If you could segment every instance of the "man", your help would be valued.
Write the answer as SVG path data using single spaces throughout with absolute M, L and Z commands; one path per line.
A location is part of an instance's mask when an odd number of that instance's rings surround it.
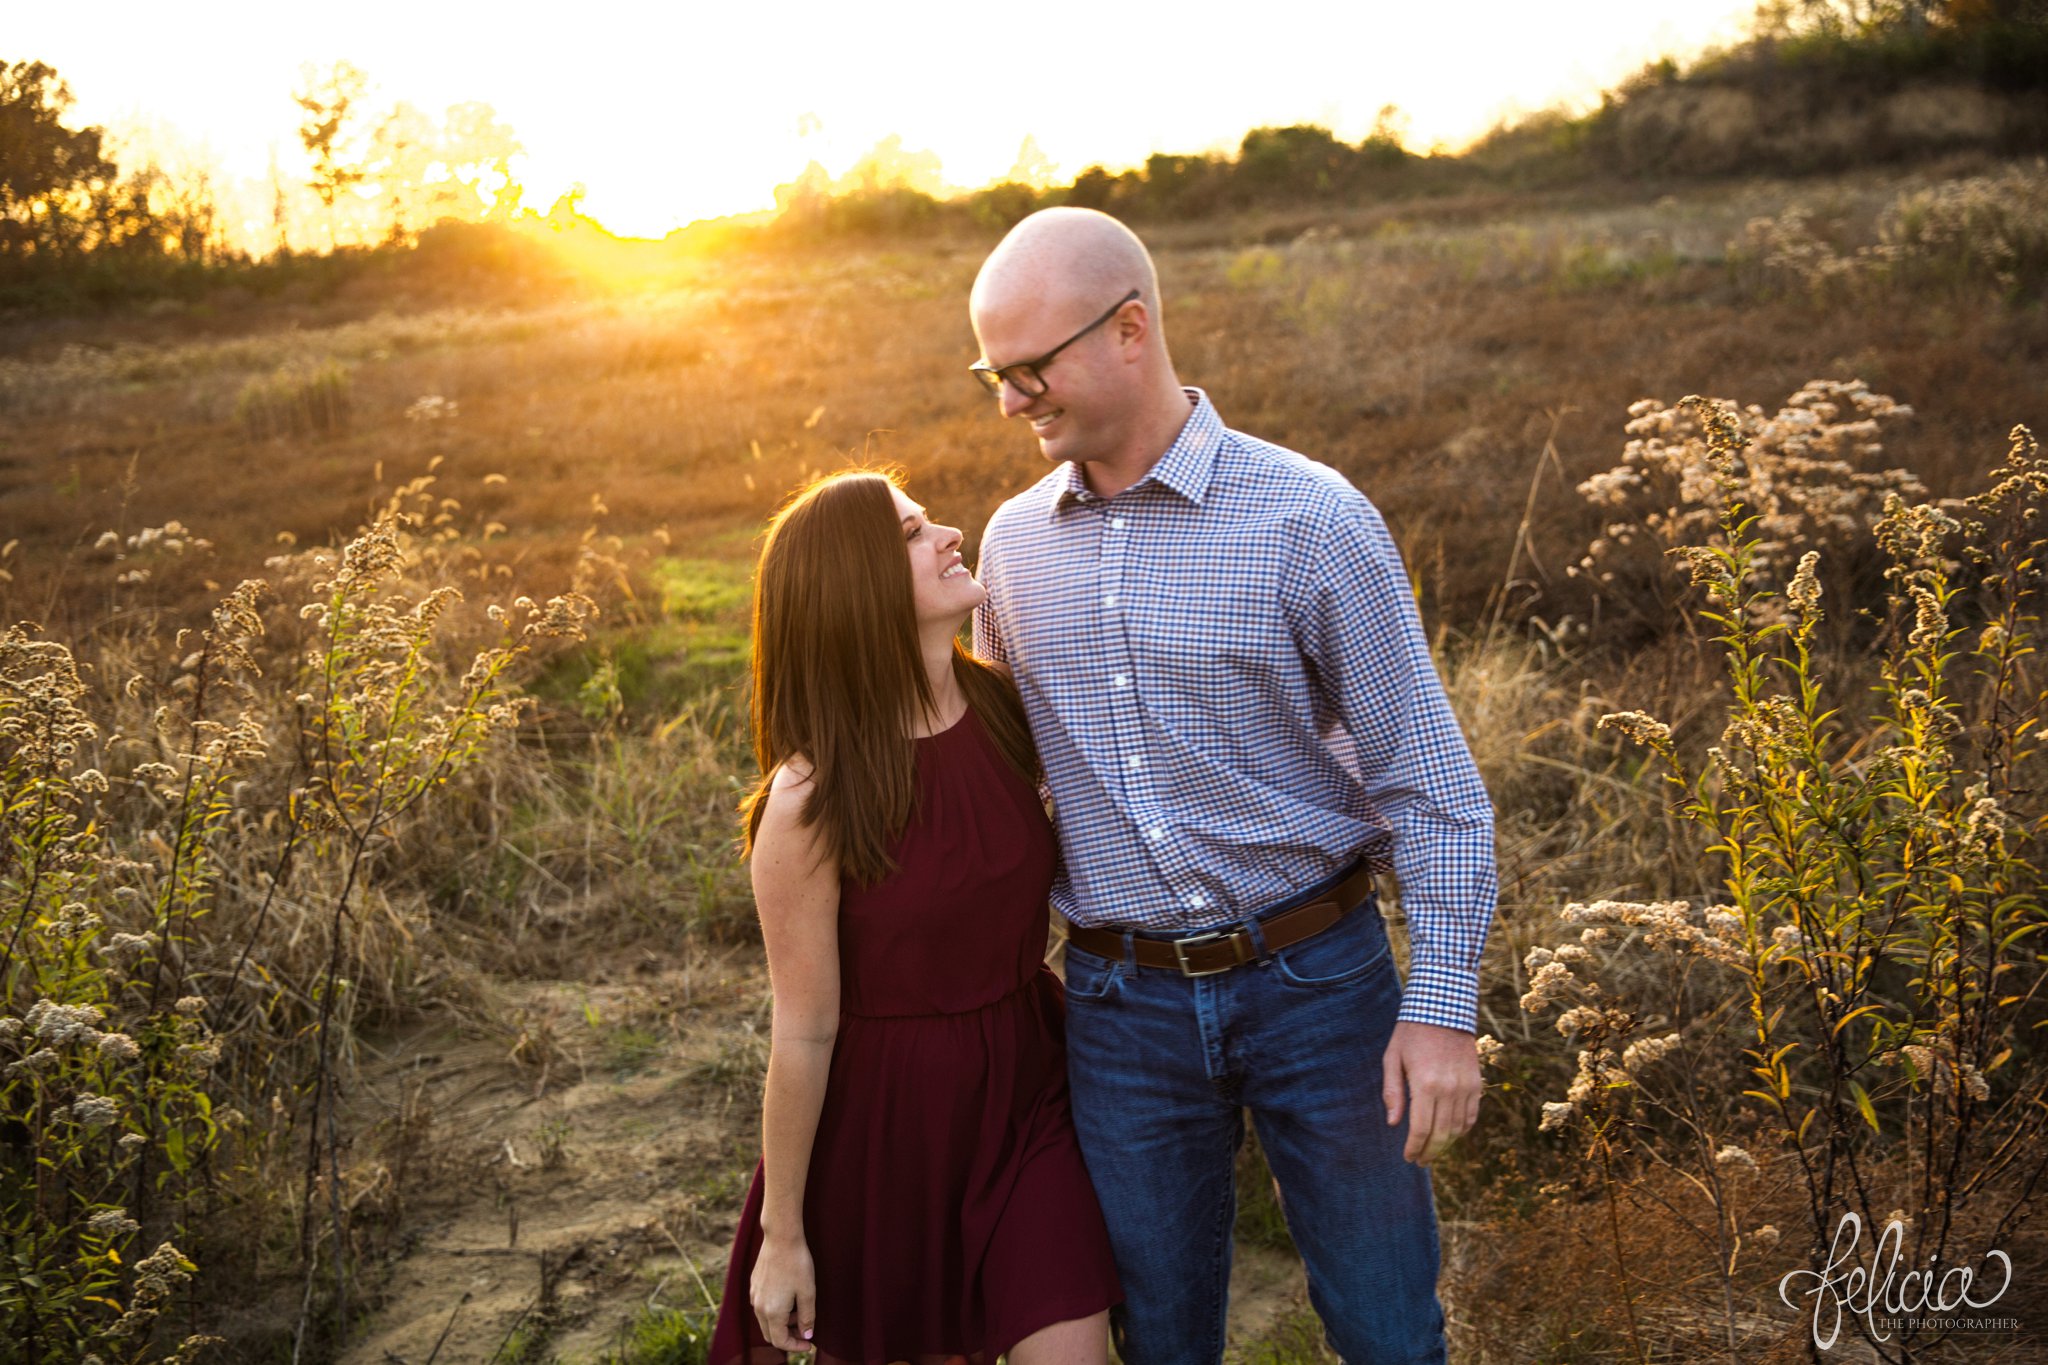
M 974 368 L 1008 416 L 1027 419 L 1053 471 L 997 510 L 982 539 L 979 573 L 989 596 L 975 618 L 977 650 L 1013 669 L 1048 773 L 1064 859 L 1053 897 L 1067 924 L 1068 1037 L 1073 1111 L 1128 1297 L 1111 1326 L 1126 1365 L 1193 1365 L 1221 1360 L 1234 1212 L 1233 1166 L 1249 1107 L 1331 1344 L 1352 1365 L 1444 1360 L 1437 1225 L 1426 1163 L 1475 1120 L 1481 1085 L 1476 1050 L 1477 966 L 1496 900 L 1491 807 L 1433 667 L 1398 552 L 1374 507 L 1335 470 L 1225 427 L 1203 391 L 1181 386 L 1167 351 L 1155 270 L 1142 242 L 1112 217 L 1062 207 L 1023 219 L 985 262 L 969 307 L 983 358 Z M 1412 946 L 1404 991 L 1372 890 L 1372 869 L 1397 873 Z

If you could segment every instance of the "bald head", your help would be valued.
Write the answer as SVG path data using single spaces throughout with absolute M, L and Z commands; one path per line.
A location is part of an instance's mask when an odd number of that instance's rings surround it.
M 1161 328 L 1158 281 L 1151 257 L 1139 239 L 1119 221 L 1095 210 L 1061 207 L 1036 212 L 1018 223 L 994 249 L 976 278 L 970 297 L 970 315 L 986 369 L 1002 374 L 994 388 L 1004 417 L 1027 419 L 1045 457 L 1083 465 L 1092 486 L 1106 498 L 1136 478 L 1165 450 L 1188 419 L 1190 397 L 1177 381 Z
M 975 317 L 1013 315 L 1020 308 L 1075 317 L 1078 326 L 1136 287 L 1151 322 L 1152 338 L 1164 353 L 1157 276 L 1150 254 L 1136 235 L 1116 218 L 1089 208 L 1056 207 L 1035 212 L 1015 225 L 985 261 L 970 294 L 970 311 Z

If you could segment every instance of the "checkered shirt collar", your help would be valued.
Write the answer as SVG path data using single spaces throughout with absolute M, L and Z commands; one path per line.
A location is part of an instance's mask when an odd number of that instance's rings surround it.
M 1204 390 L 1189 385 L 1185 389 L 1192 403 L 1190 415 L 1175 440 L 1133 488 L 1155 482 L 1199 506 L 1208 488 L 1226 429 Z M 1063 467 L 1063 479 L 1052 501 L 1050 515 L 1055 517 L 1073 503 L 1093 498 L 1078 462 L 1068 460 Z

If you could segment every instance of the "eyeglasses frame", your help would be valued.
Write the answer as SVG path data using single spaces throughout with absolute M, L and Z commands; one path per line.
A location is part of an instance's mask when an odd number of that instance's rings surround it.
M 1044 395 L 1050 389 L 1041 371 L 1055 359 L 1059 353 L 1109 321 L 1129 303 L 1142 298 L 1142 289 L 1134 287 L 1114 305 L 1099 317 L 1039 357 L 999 367 L 990 366 L 985 360 L 978 360 L 968 368 L 990 395 L 999 397 L 1002 383 L 1007 382 L 1021 394 L 1034 398 Z M 1028 372 L 1037 387 L 1033 389 L 1020 382 L 1014 372 Z

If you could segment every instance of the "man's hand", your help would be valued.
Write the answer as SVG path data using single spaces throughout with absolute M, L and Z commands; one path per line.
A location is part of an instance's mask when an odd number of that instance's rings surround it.
M 1383 1093 L 1390 1125 L 1399 1125 L 1405 1112 L 1409 1114 L 1409 1129 L 1403 1155 L 1407 1161 L 1426 1166 L 1475 1122 L 1483 1086 L 1475 1036 L 1462 1030 L 1423 1023 L 1398 1021 L 1383 1059 Z

